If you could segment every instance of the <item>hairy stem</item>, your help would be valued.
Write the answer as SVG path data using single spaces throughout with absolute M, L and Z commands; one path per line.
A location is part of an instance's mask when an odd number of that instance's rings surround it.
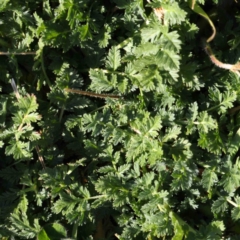
M 240 63 L 237 63 L 233 65 L 232 64 L 224 63 L 218 60 L 213 53 L 211 48 L 209 44 L 206 44 L 205 48 L 204 49 L 208 55 L 213 64 L 220 68 L 221 68 L 233 71 L 240 70 Z
M 121 97 L 117 95 L 107 94 L 101 94 L 85 91 L 84 91 L 76 89 L 70 89 L 66 88 L 65 91 L 78 94 L 85 95 L 90 97 L 103 98 L 103 99 L 107 98 L 120 99 Z

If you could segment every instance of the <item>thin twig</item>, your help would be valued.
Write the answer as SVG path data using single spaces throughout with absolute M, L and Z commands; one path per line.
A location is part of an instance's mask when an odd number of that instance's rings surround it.
M 110 98 L 117 99 L 121 98 L 121 96 L 109 94 L 101 94 L 85 91 L 84 91 L 76 89 L 72 89 L 66 88 L 65 91 L 78 94 L 85 95 L 90 97 L 103 98 L 103 99 Z
M 59 119 L 59 122 L 61 122 L 65 108 L 66 107 L 62 106 Z
M 43 49 L 41 52 L 40 58 L 41 56 L 41 65 L 44 76 L 47 83 L 50 89 L 51 89 L 51 84 L 45 69 L 45 67 L 43 55 Z
M 0 55 L 36 55 L 36 52 L 0 52 Z
M 38 155 L 38 158 L 44 170 L 45 168 L 46 170 L 45 162 L 44 164 L 44 160 L 40 152 L 38 145 L 36 146 L 35 147 L 36 151 Z

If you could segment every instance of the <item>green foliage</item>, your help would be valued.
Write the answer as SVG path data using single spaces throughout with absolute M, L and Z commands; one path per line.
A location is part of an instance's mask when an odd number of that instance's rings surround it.
M 27 238 L 27 239 L 32 238 L 37 234 L 40 230 L 39 220 L 37 219 L 32 220 L 34 221 L 33 226 L 31 226 L 27 215 L 28 203 L 28 201 L 25 195 L 23 195 L 17 207 L 11 215 L 10 218 L 11 226 L 9 230 L 16 234 L 16 235 Z
M 171 239 L 175 240 L 192 239 L 239 239 L 240 200 L 239 196 L 240 176 L 239 148 L 240 136 L 240 124 L 239 105 L 240 97 L 238 72 L 229 72 L 213 65 L 198 39 L 209 38 L 209 27 L 207 22 L 188 6 L 192 1 L 155 0 L 151 1 L 102 0 L 98 1 L 83 0 L 37 1 L 3 0 L 0 7 L 0 78 L 1 84 L 0 107 L 0 182 L 0 239 L 37 239 L 41 240 L 74 239 L 86 240 L 109 239 Z M 233 2 L 198 0 L 206 18 L 217 24 L 217 35 L 211 42 L 212 50 L 222 62 L 232 64 L 238 60 L 240 3 Z M 80 89 L 84 94 L 74 94 L 68 89 Z

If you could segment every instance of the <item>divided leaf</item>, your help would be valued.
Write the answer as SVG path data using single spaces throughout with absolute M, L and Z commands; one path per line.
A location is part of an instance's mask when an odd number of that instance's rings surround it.
M 164 19 L 167 23 L 168 21 L 170 25 L 179 24 L 184 21 L 185 21 L 186 16 L 186 12 L 182 9 L 179 6 L 177 2 L 173 2 L 170 4 L 162 4 L 162 8 L 164 9 Z
M 212 130 L 217 128 L 217 124 L 216 120 L 215 120 L 209 115 L 208 114 L 206 111 L 204 111 L 200 113 L 199 114 L 197 118 L 197 119 L 198 120 L 193 123 L 196 124 L 200 132 L 208 133 L 209 130 Z
M 120 50 L 115 46 L 113 46 L 109 51 L 107 58 L 106 64 L 106 68 L 111 70 L 115 70 L 114 71 L 121 65 L 121 61 Z
M 167 131 L 162 140 L 164 142 L 166 142 L 171 139 L 176 139 L 181 132 L 181 128 L 178 126 L 174 126 L 173 128 L 167 129 Z
M 108 80 L 108 79 L 103 70 L 100 69 L 98 70 L 91 69 L 89 72 L 89 77 L 90 77 L 92 81 L 91 85 L 91 89 L 96 92 L 110 91 L 111 90 L 115 87 L 115 83 Z
M 218 178 L 216 172 L 215 174 L 214 170 L 209 169 L 205 169 L 202 175 L 202 183 L 204 188 L 209 192 L 214 185 L 215 184 L 218 182 Z
M 172 70 L 178 70 L 180 65 L 180 56 L 178 55 L 174 52 L 167 49 L 162 49 L 164 50 L 159 51 L 155 57 L 155 61 L 158 66 L 163 68 L 163 69 L 167 71 Z
M 169 50 L 170 51 L 178 52 L 180 50 L 180 46 L 181 42 L 179 39 L 179 36 L 177 32 L 176 31 L 170 32 L 168 32 L 168 33 L 164 31 L 159 40 L 160 46 L 161 46 L 165 49 Z
M 214 87 L 209 89 L 209 95 L 210 99 L 214 102 L 219 109 L 218 113 L 225 113 L 227 109 L 233 107 L 233 102 L 236 101 L 237 96 L 235 91 L 230 91 L 228 90 L 223 93 L 221 93 L 219 89 Z

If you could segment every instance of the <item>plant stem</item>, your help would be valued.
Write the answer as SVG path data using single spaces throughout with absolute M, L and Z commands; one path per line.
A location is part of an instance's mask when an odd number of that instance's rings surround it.
M 0 55 L 36 55 L 36 52 L 0 52 Z
M 238 207 L 238 205 L 234 202 L 231 200 L 227 198 L 226 200 L 232 205 L 235 207 Z
M 78 223 L 74 223 L 72 231 L 72 238 L 77 239 L 78 229 Z
M 108 98 L 118 99 L 122 97 L 121 96 L 109 94 L 100 94 L 92 92 L 84 91 L 76 89 L 70 89 L 66 88 L 65 91 L 78 94 L 85 95 L 90 97 L 103 98 L 103 99 Z
M 105 194 L 104 195 L 100 195 L 87 198 L 90 200 L 93 199 L 97 199 L 109 196 Z
M 41 65 L 43 73 L 45 77 L 45 79 L 50 89 L 51 89 L 51 84 L 46 72 L 44 63 L 43 54 L 43 49 L 41 52 Z

